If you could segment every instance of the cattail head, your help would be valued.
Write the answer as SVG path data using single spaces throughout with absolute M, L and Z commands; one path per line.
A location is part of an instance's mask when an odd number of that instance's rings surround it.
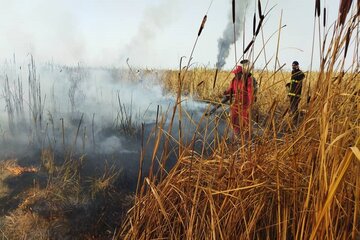
M 248 52 L 248 51 L 254 43 L 254 40 L 251 40 L 249 44 L 247 46 L 244 51 L 244 54 Z
M 255 36 L 256 30 L 256 13 L 254 13 L 253 20 L 253 36 Z
M 204 83 L 203 79 L 201 82 L 197 84 L 197 87 L 199 87 L 204 84 Z
M 262 13 L 261 2 L 262 1 L 258 0 L 258 10 L 260 20 L 263 15 Z
M 198 32 L 198 36 L 200 36 L 202 31 L 203 30 L 207 19 L 207 15 L 204 15 L 203 19 Z
M 352 0 L 341 0 L 339 11 L 339 24 L 342 25 L 344 24 L 347 16 L 350 10 L 352 2 Z
M 215 74 L 213 84 L 213 90 L 215 87 L 217 78 L 218 72 L 219 69 L 217 67 Z
M 262 17 L 261 17 L 256 30 L 255 35 L 256 37 L 259 33 L 261 28 L 264 18 L 263 14 Z
M 233 25 L 235 22 L 236 15 L 235 12 L 235 0 L 232 0 L 232 17 Z
M 327 26 L 326 25 L 326 8 L 324 8 L 323 19 L 323 27 Z
M 320 0 L 316 0 L 315 5 L 315 16 L 318 16 L 319 18 L 320 14 Z
M 349 26 L 346 36 L 345 49 L 344 54 L 344 58 L 346 58 L 347 53 L 349 44 L 350 42 L 351 34 L 352 32 L 350 27 Z

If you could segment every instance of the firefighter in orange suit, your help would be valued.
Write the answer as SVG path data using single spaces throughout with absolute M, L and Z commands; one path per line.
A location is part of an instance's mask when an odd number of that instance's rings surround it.
M 243 75 L 243 70 L 241 66 L 238 66 L 231 72 L 235 74 L 234 78 L 231 81 L 230 85 L 226 91 L 224 92 L 224 96 L 221 103 L 225 103 L 230 100 L 232 100 L 230 111 L 231 122 L 233 127 L 234 135 L 240 135 L 240 129 L 246 132 L 249 130 L 250 121 L 249 117 L 251 105 L 252 105 L 254 97 L 254 93 L 253 78 L 249 75 Z M 221 106 L 221 104 L 219 104 L 206 115 L 209 115 L 216 111 L 217 108 Z

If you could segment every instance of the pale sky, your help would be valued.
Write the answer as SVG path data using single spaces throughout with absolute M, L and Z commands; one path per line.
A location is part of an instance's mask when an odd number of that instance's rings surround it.
M 212 0 L 74 0 L 0 0 L 0 61 L 11 59 L 14 52 L 18 62 L 28 62 L 28 53 L 32 54 L 38 62 L 53 61 L 57 63 L 73 65 L 79 62 L 92 66 L 126 66 L 126 59 L 129 58 L 129 63 L 138 68 L 167 68 L 178 69 L 180 56 L 189 56 L 193 45 L 202 19 Z M 298 60 L 304 68 L 308 68 L 310 64 L 313 31 L 314 11 L 314 0 L 304 0 L 300 1 L 290 0 L 262 0 L 262 7 L 264 12 L 275 6 L 266 19 L 264 26 L 264 36 L 267 40 L 278 28 L 282 11 L 282 23 L 287 25 L 281 32 L 279 59 L 281 64 L 286 63 L 289 68 L 293 60 Z M 200 66 L 214 67 L 217 59 L 217 40 L 222 34 L 228 20 L 231 7 L 231 0 L 213 0 L 205 27 L 194 51 L 193 60 L 194 64 Z M 336 20 L 340 0 L 321 0 L 322 8 L 326 5 L 328 16 L 328 26 Z M 247 11 L 245 33 L 247 45 L 252 36 L 252 22 L 256 0 L 251 0 Z M 266 48 L 267 59 L 270 59 L 276 51 L 277 35 L 275 35 Z M 231 49 L 225 68 L 231 68 L 234 64 L 234 50 Z M 241 52 L 243 44 L 243 34 L 237 42 L 237 56 Z M 255 52 L 259 52 L 262 41 L 260 37 L 256 40 Z M 262 54 L 257 63 L 261 68 L 264 64 L 264 58 Z M 318 40 L 315 46 L 318 54 Z M 316 54 L 314 65 L 318 63 Z

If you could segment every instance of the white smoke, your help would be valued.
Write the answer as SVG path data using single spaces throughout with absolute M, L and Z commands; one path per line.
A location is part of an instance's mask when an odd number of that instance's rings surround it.
M 36 74 L 36 91 L 31 92 L 29 86 L 29 70 L 27 66 L 16 67 L 11 63 L 4 65 L 0 65 L 0 83 L 2 87 L 0 94 L 0 142 L 7 143 L 1 145 L 0 152 L 3 152 L 2 145 L 24 146 L 32 143 L 40 148 L 49 143 L 54 148 L 62 148 L 64 140 L 66 146 L 74 147 L 82 151 L 93 150 L 98 150 L 103 153 L 114 151 L 120 153 L 130 152 L 134 149 L 127 149 L 123 142 L 129 132 L 138 130 L 141 123 L 152 124 L 156 121 L 157 109 L 159 105 L 159 118 L 169 110 L 168 115 L 172 113 L 171 109 L 175 103 L 174 95 L 164 92 L 160 80 L 163 72 L 149 71 L 140 72 L 136 79 L 128 70 L 113 68 L 113 69 L 93 68 L 78 66 L 71 67 L 54 65 L 34 65 L 33 69 L 30 65 L 31 82 Z M 206 104 L 198 103 L 189 99 L 182 104 L 194 119 L 199 119 L 206 109 Z M 9 90 L 5 91 L 5 82 L 9 82 Z M 184 120 L 183 127 L 187 127 Z M 18 112 L 19 106 L 23 109 Z
M 216 67 L 220 69 L 226 64 L 226 60 L 229 55 L 230 47 L 230 46 L 234 44 L 234 26 L 232 20 L 232 10 L 230 10 L 229 16 L 229 20 L 223 33 L 222 37 L 218 39 L 218 49 L 217 62 Z M 235 1 L 235 37 L 237 41 L 240 35 L 240 34 L 243 30 L 244 18 L 246 14 L 247 9 L 250 3 L 250 0 L 243 0 L 239 1 Z M 231 6 L 231 1 L 229 1 Z
M 177 0 L 167 1 L 169 0 L 162 0 L 156 5 L 146 8 L 142 19 L 136 33 L 122 51 L 120 58 L 123 60 L 129 58 L 137 63 L 146 63 L 148 64 L 154 61 L 153 56 L 150 55 L 151 44 L 161 32 L 167 26 L 177 19 L 177 16 L 179 16 L 181 7 L 181 1 Z
M 29 53 L 33 54 L 38 59 L 49 61 L 52 57 L 56 57 L 57 62 L 68 63 L 74 63 L 86 57 L 86 42 L 81 28 L 80 23 L 74 13 L 73 9 L 61 1 L 47 0 L 41 0 L 25 1 L 22 0 L 18 1 L 1 1 L 0 18 L 0 32 L 2 36 L 0 39 L 0 51 L 3 56 L 10 56 L 14 53 L 22 57 Z

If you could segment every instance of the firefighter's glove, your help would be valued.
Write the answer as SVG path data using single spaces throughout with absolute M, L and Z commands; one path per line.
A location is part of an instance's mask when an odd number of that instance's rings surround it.
M 287 86 L 285 87 L 289 89 L 290 87 L 290 83 L 288 83 L 284 86 Z
M 216 108 L 214 108 L 209 111 L 205 113 L 205 116 L 209 116 L 213 114 L 216 110 Z

